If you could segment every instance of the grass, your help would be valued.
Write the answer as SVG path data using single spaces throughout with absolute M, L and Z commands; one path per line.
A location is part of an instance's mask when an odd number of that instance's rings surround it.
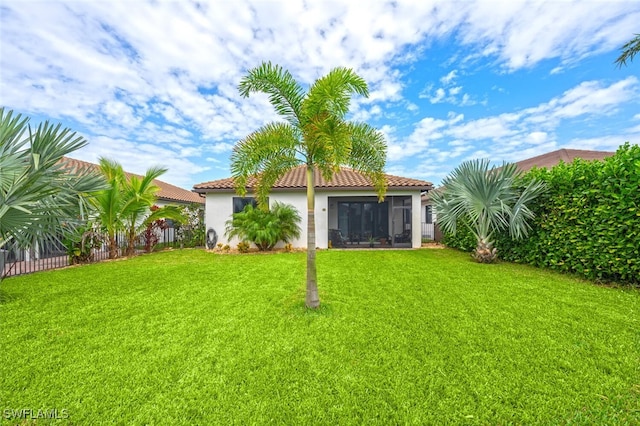
M 221 255 L 188 249 L 7 279 L 0 286 L 1 363 L 0 410 L 29 409 L 65 409 L 60 424 L 376 424 L 640 424 L 640 291 L 601 287 L 561 275 L 515 264 L 482 265 L 471 262 L 467 254 L 449 250 L 385 251 L 325 251 L 317 253 L 322 309 L 311 312 L 304 307 L 304 253 Z

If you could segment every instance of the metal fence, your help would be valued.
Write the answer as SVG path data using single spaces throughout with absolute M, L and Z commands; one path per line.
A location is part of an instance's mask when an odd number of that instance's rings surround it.
M 72 261 L 66 248 L 60 241 L 37 244 L 31 248 L 26 249 L 10 244 L 0 247 L 0 272 L 3 278 L 45 270 L 70 266 Z M 177 238 L 176 228 L 169 227 L 160 231 L 155 248 L 173 247 L 177 248 L 183 246 L 184 242 Z M 96 262 L 108 259 L 109 255 L 108 246 L 105 239 L 99 248 L 91 249 L 91 262 Z M 122 233 L 115 236 L 121 253 L 126 245 L 126 237 Z M 144 252 L 144 238 L 139 236 L 136 243 L 137 253 Z
M 434 223 L 430 223 L 422 222 L 421 225 L 421 236 L 423 240 L 434 240 L 435 238 L 435 228 Z

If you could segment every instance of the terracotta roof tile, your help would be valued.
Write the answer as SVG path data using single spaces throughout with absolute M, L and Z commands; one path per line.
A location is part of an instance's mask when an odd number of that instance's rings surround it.
M 372 181 L 363 174 L 355 170 L 347 168 L 342 168 L 339 172 L 335 173 L 333 177 L 330 181 L 325 180 L 316 168 L 314 175 L 316 188 L 323 189 L 333 188 L 347 190 L 352 190 L 373 189 Z M 306 187 L 306 166 L 298 166 L 287 173 L 274 184 L 274 189 L 302 189 Z M 433 185 L 429 182 L 415 179 L 401 177 L 387 174 L 386 176 L 389 189 L 407 189 L 414 188 L 422 190 L 430 189 Z M 234 181 L 232 177 L 218 180 L 201 183 L 194 186 L 194 191 L 201 193 L 214 192 L 224 192 L 234 190 Z M 250 189 L 254 187 L 256 183 L 256 179 L 252 177 L 248 181 L 247 188 Z
M 577 158 L 589 161 L 594 160 L 601 160 L 615 154 L 615 152 L 586 150 L 568 149 L 561 149 L 520 161 L 515 163 L 519 170 L 525 172 L 534 167 L 545 168 L 551 168 L 560 163 L 561 161 L 565 163 L 571 163 Z
M 204 204 L 205 201 L 203 197 L 196 193 L 170 184 L 159 180 L 155 179 L 153 183 L 161 189 L 158 193 L 158 199 L 169 202 L 176 201 L 176 202 Z M 75 170 L 80 169 L 98 169 L 99 165 L 92 163 L 83 161 L 67 157 L 64 157 L 63 160 L 68 167 Z M 141 177 L 141 176 L 133 173 L 125 172 L 126 176 L 134 176 Z

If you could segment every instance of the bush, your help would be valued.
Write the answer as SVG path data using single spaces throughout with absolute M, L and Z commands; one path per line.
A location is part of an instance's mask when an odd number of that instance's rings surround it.
M 499 236 L 497 243 L 501 257 L 507 260 L 541 266 L 565 272 L 571 272 L 592 280 L 640 284 L 640 146 L 627 143 L 618 149 L 615 155 L 602 161 L 575 160 L 572 164 L 561 164 L 549 170 L 536 168 L 527 174 L 527 178 L 539 178 L 547 182 L 548 192 L 539 199 L 534 210 L 536 215 L 529 238 L 521 241 L 512 241 L 503 234 Z
M 293 206 L 277 202 L 275 202 L 272 209 L 255 208 L 250 204 L 246 206 L 242 212 L 233 214 L 232 218 L 226 222 L 226 230 L 225 234 L 228 238 L 237 237 L 244 241 L 249 241 L 255 244 L 260 251 L 270 250 L 280 241 L 287 243 L 292 239 L 300 236 L 300 228 L 298 224 L 301 220 L 299 213 Z
M 477 245 L 477 241 L 475 237 L 463 220 L 458 220 L 456 227 L 456 233 L 444 233 L 443 242 L 446 246 L 468 252 L 473 251 Z
M 73 265 L 75 264 L 88 263 L 94 261 L 94 250 L 99 249 L 105 240 L 99 231 L 99 226 L 92 223 L 88 223 L 83 226 L 75 228 L 72 233 L 67 235 L 63 242 L 66 252 L 69 257 L 69 263 Z
M 185 219 L 184 223 L 175 223 L 176 236 L 182 247 L 196 247 L 205 245 L 205 235 L 204 212 L 203 206 L 195 203 L 185 206 L 180 206 L 181 211 Z
M 250 245 L 250 244 L 245 241 L 239 242 L 237 248 L 240 253 L 246 253 L 249 251 Z

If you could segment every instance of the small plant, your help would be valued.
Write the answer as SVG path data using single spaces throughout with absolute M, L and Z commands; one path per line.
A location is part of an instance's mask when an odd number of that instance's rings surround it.
M 370 249 L 371 248 L 375 247 L 374 246 L 374 244 L 376 240 L 373 236 L 370 236 L 368 239 Z
M 220 251 L 222 249 L 223 245 L 222 243 L 217 243 L 217 247 Z
M 168 229 L 168 225 L 165 219 L 157 219 L 148 222 L 145 229 L 142 234 L 142 240 L 144 244 L 144 248 L 146 253 L 151 253 L 162 238 L 162 234 L 164 230 Z M 160 208 L 156 206 L 152 206 L 151 209 L 152 213 Z
M 222 250 L 226 253 L 228 253 L 230 250 L 230 246 L 231 245 L 227 244 L 223 246 Z
M 293 251 L 293 247 L 291 243 L 287 243 L 286 245 L 285 243 L 284 250 L 286 252 L 291 252 Z M 329 243 L 331 243 L 330 241 Z
M 291 240 L 300 236 L 300 230 L 299 223 L 301 219 L 297 210 L 291 205 L 275 202 L 270 209 L 260 207 L 255 208 L 250 204 L 246 205 L 243 211 L 238 213 L 233 214 L 232 218 L 226 222 L 226 230 L 225 235 L 230 238 L 235 237 L 254 243 L 260 251 L 271 250 L 280 241 L 287 243 Z
M 202 205 L 194 203 L 187 206 L 179 206 L 185 221 L 175 223 L 174 226 L 176 234 L 176 238 L 179 242 L 181 248 L 186 247 L 190 247 L 205 246 L 205 240 L 204 210 Z
M 84 226 L 78 228 L 71 234 L 67 236 L 63 242 L 71 264 L 88 263 L 94 261 L 94 250 L 100 248 L 105 241 L 99 231 L 99 226 L 96 224 L 89 223 Z
M 245 241 L 241 241 L 238 245 L 237 248 L 240 253 L 246 253 L 249 251 L 250 245 L 249 243 Z

